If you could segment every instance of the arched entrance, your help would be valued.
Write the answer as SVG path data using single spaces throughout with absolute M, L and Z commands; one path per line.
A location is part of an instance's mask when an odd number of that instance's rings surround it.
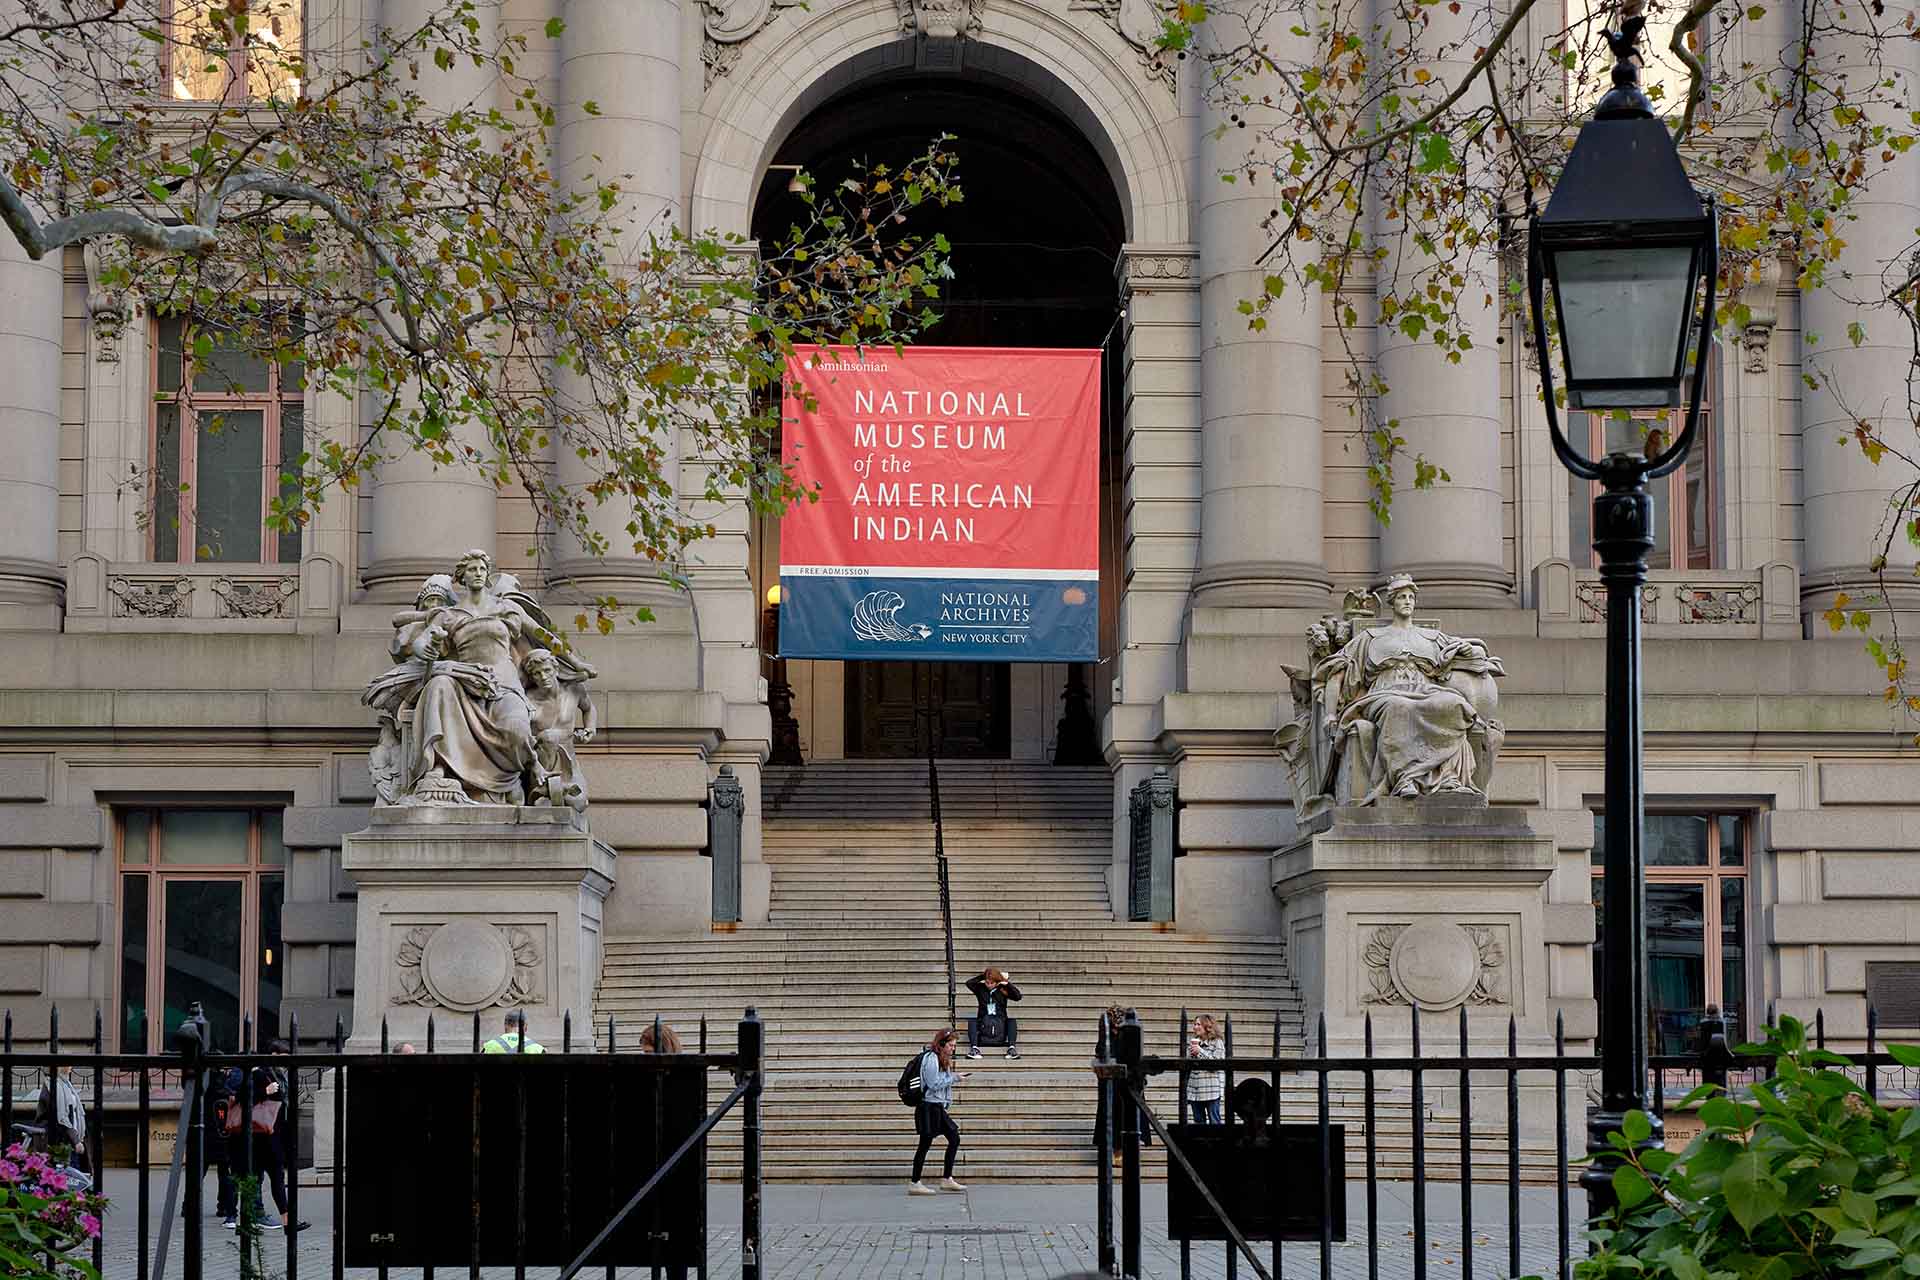
M 1102 422 L 1102 653 L 1113 653 L 1116 629 L 1120 451 L 1119 301 L 1114 272 L 1126 235 L 1127 218 L 1108 163 L 1075 122 L 1033 93 L 997 77 L 919 73 L 908 66 L 864 79 L 816 104 L 779 140 L 754 200 L 750 229 L 758 237 L 784 230 L 797 216 L 797 198 L 786 190 L 792 164 L 831 182 L 855 161 L 898 163 L 919 154 L 935 136 L 953 134 L 965 200 L 928 220 L 952 242 L 955 274 L 929 342 L 953 346 L 1106 348 Z M 1070 672 L 1067 668 L 1000 663 L 792 663 L 788 674 L 810 759 L 906 756 L 924 753 L 930 725 L 938 754 L 955 757 L 1037 759 L 1048 756 Z M 764 521 L 756 533 L 756 576 L 764 583 L 777 578 L 777 521 Z M 1102 682 L 1083 669 L 1077 676 L 1097 691 Z

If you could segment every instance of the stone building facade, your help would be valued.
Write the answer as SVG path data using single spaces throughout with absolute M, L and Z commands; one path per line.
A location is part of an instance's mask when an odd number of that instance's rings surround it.
M 1265 933 L 1313 927 L 1282 915 L 1270 857 L 1294 835 L 1289 791 L 1274 734 L 1292 716 L 1281 664 L 1300 660 L 1310 622 L 1398 571 L 1422 581 L 1421 609 L 1455 634 L 1483 636 L 1504 660 L 1507 737 L 1492 800 L 1529 809 L 1558 850 L 1539 915 L 1549 962 L 1527 987 L 1581 1039 L 1594 1030 L 1592 849 L 1601 782 L 1603 596 L 1585 546 L 1585 495 L 1554 462 L 1521 327 L 1492 309 L 1469 318 L 1480 341 L 1459 365 L 1382 328 L 1373 354 L 1394 388 L 1387 412 L 1451 481 L 1397 496 L 1390 526 L 1373 519 L 1335 339 L 1318 298 L 1250 331 L 1236 304 L 1257 289 L 1263 194 L 1212 177 L 1236 159 L 1181 67 L 1153 51 L 1135 4 L 1092 0 L 510 0 L 479 8 L 481 22 L 536 31 L 558 13 L 566 32 L 537 50 L 561 114 L 556 163 L 596 154 L 625 173 L 636 227 L 663 208 L 688 225 L 751 236 L 785 169 L 832 151 L 821 122 L 863 95 L 922 94 L 966 141 L 965 103 L 1085 157 L 1114 213 L 1095 273 L 1109 362 L 1102 600 L 1113 601 L 1091 687 L 1115 794 L 1115 888 L 1126 864 L 1126 792 L 1164 764 L 1180 791 L 1179 929 Z M 294 545 L 259 536 L 215 560 L 163 555 L 126 475 L 153 460 L 168 370 L 155 319 L 135 299 L 107 294 L 89 252 L 36 262 L 0 246 L 0 997 L 23 1040 L 86 1029 L 97 1007 L 123 1049 L 198 982 L 280 1031 L 294 1012 L 306 1034 L 353 1016 L 355 887 L 340 869 L 342 835 L 367 826 L 373 721 L 358 692 L 383 664 L 395 604 L 473 545 L 521 565 L 537 534 L 525 499 L 417 460 L 388 467 L 367 494 L 330 501 Z M 1887 478 L 1832 442 L 1841 402 L 1801 386 L 1807 352 L 1836 369 L 1848 405 L 1904 413 L 1906 351 L 1845 343 L 1846 305 L 1772 277 L 1750 293 L 1751 325 L 1721 338 L 1705 450 L 1666 490 L 1666 556 L 1646 600 L 1647 788 L 1655 820 L 1655 934 L 1671 948 L 1671 1035 L 1703 1004 L 1826 1010 L 1830 1032 L 1861 1035 L 1869 982 L 1898 981 L 1920 958 L 1920 769 L 1853 638 L 1831 639 L 1819 613 L 1870 576 L 1863 512 L 1881 501 Z M 765 920 L 768 887 L 755 800 L 770 742 L 762 598 L 778 574 L 778 524 L 730 511 L 688 560 L 689 592 L 662 591 L 643 564 L 544 547 L 535 579 L 551 601 L 579 592 L 650 604 L 659 620 L 592 641 L 603 734 L 584 751 L 594 836 L 615 854 L 607 935 L 701 931 L 711 916 L 704 805 L 710 779 L 727 764 L 748 788 L 744 917 Z M 980 698 L 998 728 L 971 751 L 1042 762 L 1052 754 L 1066 669 L 1018 666 L 905 690 L 901 699 Z M 788 675 L 809 760 L 872 754 L 860 720 L 889 695 L 871 672 L 796 662 Z M 1850 235 L 1849 265 L 1876 274 L 1920 206 L 1920 158 L 1907 157 L 1874 187 L 1879 216 Z M 261 457 L 293 408 L 307 431 L 350 440 L 369 408 L 328 393 L 262 388 Z M 344 0 L 308 9 L 306 38 L 334 48 L 376 20 L 399 23 L 427 0 Z M 456 69 L 426 83 L 448 103 L 486 94 Z M 1565 18 L 1552 4 L 1528 17 L 1540 44 Z

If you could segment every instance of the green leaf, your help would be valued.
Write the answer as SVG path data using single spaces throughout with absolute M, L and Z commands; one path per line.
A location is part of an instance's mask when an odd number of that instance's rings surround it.
M 1878 1217 L 1878 1208 L 1873 1198 L 1848 1188 L 1843 1188 L 1839 1194 L 1840 1206 L 1850 1219 L 1863 1225 L 1870 1231 L 1875 1229 Z
M 1742 1107 L 1725 1097 L 1715 1097 L 1701 1104 L 1697 1116 L 1707 1128 L 1741 1129 L 1745 1127 Z
M 1616 1196 L 1622 1208 L 1631 1210 L 1649 1199 L 1655 1194 L 1652 1184 L 1639 1170 L 1630 1165 L 1622 1165 L 1615 1169 L 1611 1181 Z
M 1683 1247 L 1676 1245 L 1666 1249 L 1658 1255 L 1660 1261 L 1666 1264 L 1676 1280 L 1708 1280 L 1708 1272 L 1699 1259 Z
M 550 39 L 558 39 L 563 33 L 565 29 L 565 24 L 562 18 L 556 16 L 548 19 L 545 28 L 545 35 Z
M 1425 133 L 1420 139 L 1421 158 L 1416 167 L 1419 172 L 1431 173 L 1443 170 L 1452 162 L 1453 155 L 1450 137 L 1443 133 Z
M 1841 1265 L 1849 1269 L 1863 1269 L 1900 1256 L 1900 1248 L 1891 1242 L 1881 1239 L 1877 1239 L 1858 1250 L 1844 1260 Z
M 1753 1229 L 1776 1214 L 1785 1202 L 1777 1181 L 1772 1177 L 1765 1158 L 1759 1152 L 1747 1151 L 1735 1157 L 1722 1179 L 1722 1187 L 1729 1211 L 1750 1236 Z
M 1629 1141 L 1635 1143 L 1647 1141 L 1651 1136 L 1652 1131 L 1650 1118 L 1644 1111 L 1632 1110 L 1623 1115 L 1622 1130 Z
M 1902 1066 L 1920 1068 L 1920 1046 L 1897 1044 L 1887 1044 L 1884 1050 Z

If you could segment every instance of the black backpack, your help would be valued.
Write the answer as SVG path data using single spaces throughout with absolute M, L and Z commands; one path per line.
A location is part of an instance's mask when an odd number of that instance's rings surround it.
M 900 1101 L 905 1105 L 917 1109 L 924 1101 L 924 1086 L 921 1076 L 922 1064 L 926 1051 L 922 1050 L 916 1053 L 905 1066 L 898 1080 L 897 1090 Z

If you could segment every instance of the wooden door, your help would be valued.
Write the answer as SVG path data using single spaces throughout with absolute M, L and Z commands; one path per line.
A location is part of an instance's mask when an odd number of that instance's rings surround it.
M 939 735 L 935 754 L 949 758 L 1007 758 L 1010 732 L 1010 682 L 1006 663 L 868 661 L 847 663 L 846 695 L 847 755 L 858 758 L 909 758 L 926 754 L 926 719 L 930 710 Z

